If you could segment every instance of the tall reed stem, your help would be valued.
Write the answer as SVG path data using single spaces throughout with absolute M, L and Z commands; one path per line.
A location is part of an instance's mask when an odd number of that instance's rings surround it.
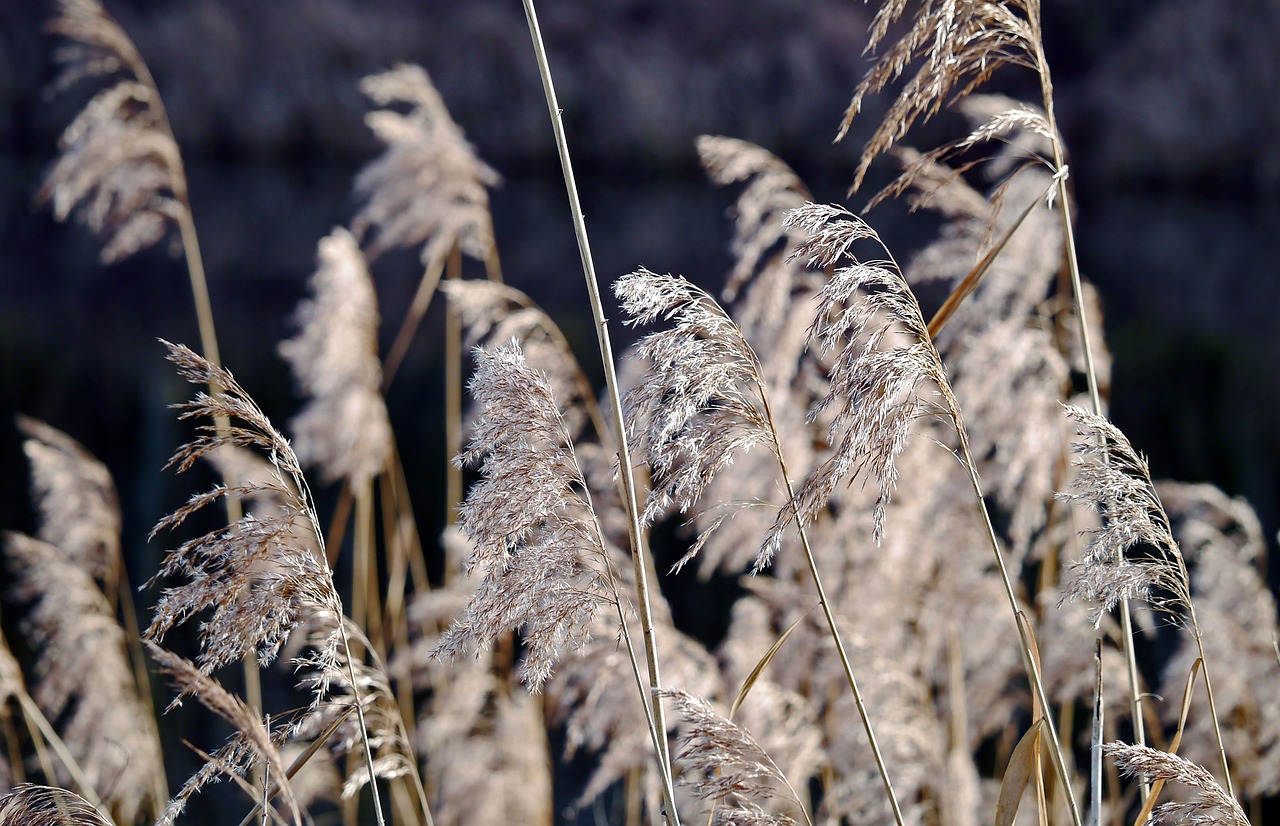
M 868 738 L 874 759 L 888 798 L 895 821 L 900 826 L 904 826 L 904 819 L 868 712 L 852 669 L 848 655 L 826 593 L 798 506 L 795 492 L 783 453 L 769 398 L 769 394 L 761 375 L 761 364 L 747 343 L 755 361 L 755 382 L 761 398 L 763 410 L 770 429 L 774 451 L 786 489 L 789 503 L 795 518 L 799 536 L 808 566 L 819 598 L 819 602 L 828 625 L 860 718 Z
M 1057 728 L 1050 712 L 1051 708 L 1036 661 L 1025 615 L 1019 607 L 1007 568 L 985 499 L 958 403 L 948 386 L 943 384 L 941 389 L 958 437 L 962 460 L 968 474 L 972 489 L 977 500 L 989 541 L 994 554 L 1003 586 L 1018 628 L 1025 669 L 1043 713 L 1043 719 L 1051 739 L 1050 756 L 1058 775 L 1074 826 L 1082 826 L 1081 817 L 1073 794 Z
M 670 752 L 666 737 L 666 720 L 660 692 L 662 688 L 656 651 L 642 536 L 640 527 L 634 476 L 612 350 L 581 206 L 573 172 L 560 108 L 557 101 L 548 60 L 533 0 L 522 0 L 528 23 L 567 190 L 575 233 L 579 249 L 613 415 L 619 462 L 619 474 L 627 515 L 632 560 L 637 589 L 638 608 L 649 678 L 650 696 L 647 701 L 651 706 L 659 766 L 669 822 L 679 823 L 674 802 Z
M 1083 291 L 1074 233 L 1074 228 L 1064 168 L 1064 150 L 1055 115 L 1053 88 L 1048 62 L 1044 53 L 1040 19 L 1038 15 L 1031 22 L 1037 35 L 1033 38 L 1035 64 L 1040 82 L 1043 104 L 1051 138 L 1058 200 L 1075 314 L 1077 319 L 1091 403 L 1094 414 L 1101 417 L 1103 412 L 1086 307 L 1083 298 Z M 1131 612 L 1128 600 L 1121 599 L 1118 606 L 1121 625 L 1122 649 L 1125 659 L 1131 714 L 1135 744 L 1146 746 L 1143 700 L 1134 650 Z M 1140 781 L 1141 797 L 1145 801 L 1150 792 L 1150 785 L 1144 776 Z

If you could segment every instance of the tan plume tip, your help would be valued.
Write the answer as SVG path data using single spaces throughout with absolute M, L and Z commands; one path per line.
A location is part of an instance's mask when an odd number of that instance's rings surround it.
M 422 261 L 429 268 L 441 262 L 455 245 L 473 257 L 485 259 L 493 245 L 487 188 L 500 184 L 500 175 L 478 158 L 423 68 L 404 63 L 387 72 L 366 77 L 360 87 L 381 109 L 366 115 L 366 123 L 387 149 L 379 158 L 362 169 L 355 183 L 356 194 L 364 203 L 352 223 L 356 235 L 368 242 L 372 256 L 393 248 L 423 245 Z M 393 106 L 409 108 L 407 114 L 395 110 Z
M 839 206 L 808 204 L 788 214 L 786 224 L 803 230 L 808 236 L 794 254 L 812 266 L 836 268 L 821 291 L 810 336 L 822 353 L 832 354 L 828 390 L 809 412 L 810 421 L 829 414 L 828 438 L 835 452 L 804 481 L 798 496 L 799 516 L 783 511 L 766 541 L 776 549 L 787 526 L 797 517 L 803 525 L 812 522 L 842 484 L 865 474 L 877 482 L 880 492 L 873 511 L 875 541 L 883 539 L 885 514 L 898 478 L 897 459 L 906 446 L 911 425 L 918 418 L 940 410 L 927 396 L 931 392 L 948 392 L 947 378 L 914 295 L 893 261 L 863 261 L 853 255 L 854 246 L 865 240 L 884 246 L 875 231 L 861 219 Z
M 642 269 L 620 278 L 613 287 L 629 325 L 650 324 L 660 319 L 671 323 L 671 327 L 648 334 L 631 353 L 631 357 L 646 368 L 646 376 L 629 391 L 624 401 L 638 455 L 650 465 L 653 480 L 644 517 L 649 523 L 673 509 L 689 511 L 718 474 L 728 468 L 738 456 L 760 443 L 772 444 L 773 436 L 760 403 L 759 370 L 754 353 L 728 314 L 707 293 L 683 278 Z
M 699 799 L 718 801 L 724 805 L 715 822 L 726 824 L 746 823 L 779 826 L 795 822 L 788 815 L 768 813 L 758 801 L 779 797 L 789 798 L 793 805 L 804 809 L 782 772 L 747 731 L 723 716 L 706 700 L 678 690 L 662 691 L 663 696 L 673 701 L 676 713 L 684 723 L 680 738 L 681 750 L 677 758 L 689 773 L 686 781 Z
M 1126 776 L 1142 776 L 1152 781 L 1163 780 L 1188 786 L 1192 793 L 1190 799 L 1162 804 L 1151 812 L 1157 822 L 1192 824 L 1196 826 L 1219 824 L 1226 826 L 1250 826 L 1249 820 L 1237 801 L 1231 797 L 1206 769 L 1177 755 L 1142 746 L 1113 741 L 1104 747 L 1105 752 L 1112 757 Z
M 58 788 L 38 785 L 24 784 L 0 796 L 0 826 L 113 826 L 112 822 L 96 809 L 86 800 L 73 792 Z
M 378 314 L 375 291 L 364 257 L 351 233 L 339 227 L 319 242 L 318 267 L 311 281 L 313 295 L 299 306 L 297 317 L 302 329 L 295 337 L 279 345 L 281 354 L 290 364 L 301 388 L 310 400 L 293 422 L 298 455 L 305 464 L 319 466 L 327 480 L 347 479 L 357 487 L 379 473 L 390 454 L 391 430 L 385 404 L 380 394 L 381 368 L 377 353 Z
M 179 448 L 169 464 L 183 470 L 228 446 L 251 447 L 270 458 L 272 474 L 231 488 L 219 486 L 194 496 L 158 524 L 151 535 L 179 526 L 189 517 L 226 496 L 259 497 L 269 493 L 279 505 L 275 512 L 254 514 L 190 540 L 169 552 L 149 585 L 174 577 L 184 581 L 165 589 L 145 636 L 157 641 L 173 628 L 212 608 L 200 626 L 200 665 L 207 673 L 245 657 L 251 650 L 267 661 L 275 656 L 288 633 L 311 612 L 320 609 L 343 613 L 323 551 L 323 539 L 309 489 L 294 450 L 229 371 L 217 367 L 182 345 L 169 344 L 171 358 L 185 379 L 199 385 L 212 383 L 222 389 L 217 398 L 200 391 L 194 400 L 182 405 L 183 418 L 204 420 L 195 439 Z M 303 541 L 295 525 L 305 519 L 322 552 L 317 554 Z M 229 420 L 224 428 L 215 423 L 219 416 Z
M 1078 563 L 1072 564 L 1073 579 L 1065 591 L 1064 599 L 1085 599 L 1095 604 L 1095 622 L 1099 612 L 1111 610 L 1122 599 L 1140 598 L 1149 601 L 1155 607 L 1175 612 L 1190 605 L 1189 577 L 1181 551 L 1171 532 L 1169 519 L 1152 480 L 1147 462 L 1133 447 L 1123 432 L 1108 420 L 1081 408 L 1069 405 L 1064 407 L 1065 414 L 1075 425 L 1080 438 L 1073 443 L 1077 473 L 1068 491 L 1059 498 L 1089 507 L 1101 516 L 1101 526 L 1088 532 L 1089 540 Z M 1149 547 L 1154 553 L 1133 557 L 1126 554 L 1135 547 Z
M 60 140 L 60 156 L 50 170 L 36 199 L 51 203 L 56 219 L 65 221 L 72 213 L 105 242 L 101 255 L 105 263 L 120 260 L 161 240 L 185 209 L 182 163 L 157 91 L 129 37 L 96 1 L 90 0 L 64 0 L 59 5 L 59 15 L 50 22 L 49 30 L 70 40 L 56 54 L 64 69 L 54 87 L 61 90 L 83 78 L 121 74 L 126 77 L 99 92 L 64 131 Z
M 131 822 L 154 802 L 154 777 L 162 763 L 160 744 L 151 713 L 141 702 L 126 649 L 124 629 L 117 622 L 114 611 L 88 573 L 69 560 L 56 547 L 21 534 L 11 533 L 4 536 L 4 551 L 10 574 L 7 583 L 10 595 L 30 606 L 22 623 L 23 632 L 40 654 L 32 669 L 31 694 L 47 718 L 58 721 L 61 738 L 84 771 L 84 779 L 127 822 Z M 59 774 L 60 783 L 72 778 Z
M 469 445 L 456 462 L 481 463 L 482 480 L 472 486 L 459 510 L 459 526 L 474 549 L 465 567 L 472 576 L 481 578 L 464 613 L 441 638 L 431 655 L 448 660 L 487 646 L 511 628 L 523 628 L 527 649 L 520 676 L 533 690 L 542 687 L 565 648 L 581 648 L 590 638 L 592 622 L 600 606 L 614 599 L 597 566 L 607 553 L 594 510 L 561 413 L 547 378 L 528 364 L 515 340 L 489 350 L 475 349 L 476 370 L 469 387 L 479 409 Z
M 121 516 L 115 488 L 109 471 L 75 440 L 43 422 L 19 416 L 18 428 L 27 438 L 22 446 L 31 464 L 32 498 L 39 512 L 39 537 L 57 548 L 69 559 L 100 581 L 105 581 L 115 569 L 120 555 Z

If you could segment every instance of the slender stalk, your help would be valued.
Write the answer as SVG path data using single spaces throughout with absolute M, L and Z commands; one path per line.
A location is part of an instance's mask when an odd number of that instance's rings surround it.
M 604 314 L 581 206 L 574 177 L 562 120 L 562 112 L 557 102 L 548 60 L 532 0 L 522 0 L 528 22 L 570 203 L 570 207 L 598 340 L 614 421 L 619 461 L 619 474 L 629 519 L 628 528 L 649 681 L 653 721 L 657 735 L 657 754 L 665 796 L 669 799 L 667 816 L 670 821 L 678 822 L 674 801 L 670 752 L 666 737 L 665 713 L 660 693 L 662 688 L 656 652 L 647 573 L 643 558 L 644 553 L 632 464 L 607 323 Z
M 1038 6 L 1032 20 L 1035 67 L 1040 81 L 1042 101 L 1051 137 L 1058 201 L 1075 313 L 1077 320 L 1091 403 L 1095 415 L 1102 416 L 1103 412 L 1087 314 L 1077 253 L 1071 209 L 1066 180 L 1063 144 L 1056 120 L 1052 80 L 1047 59 L 1043 50 L 1043 38 Z M 1128 600 L 1121 600 L 1118 604 L 1129 693 L 1130 708 L 1135 744 L 1146 746 L 1143 700 L 1136 661 L 1131 613 Z M 1141 797 L 1145 802 L 1151 787 L 1145 777 L 1140 780 Z
M 445 399 L 447 468 L 446 473 L 446 502 L 445 525 L 451 527 L 457 523 L 457 509 L 463 498 L 463 482 L 462 469 L 450 459 L 462 452 L 463 365 L 462 326 L 459 312 L 453 304 L 449 303 L 446 308 L 445 363 L 446 376 Z M 461 250 L 456 244 L 448 257 L 446 277 L 449 281 L 461 278 Z
M 885 789 L 895 821 L 899 826 L 904 826 L 904 820 L 871 720 L 851 666 L 850 661 L 818 570 L 816 561 L 800 513 L 795 492 L 783 453 L 769 399 L 769 394 L 760 373 L 761 367 L 756 357 L 755 383 L 761 398 L 764 413 L 770 429 L 774 451 L 786 489 L 789 503 L 795 518 L 799 536 L 808 566 L 847 681 L 850 687 L 858 713 L 869 741 L 875 763 Z
M 35 702 L 24 692 L 20 692 L 16 695 L 23 714 L 48 744 L 65 768 L 82 796 L 110 822 L 114 822 L 107 813 L 108 809 L 98 795 L 74 757 Z M 57 778 L 46 766 L 45 771 L 49 775 L 48 782 L 53 784 Z
M 1226 792 L 1232 797 L 1236 796 L 1233 786 L 1221 731 L 1218 721 L 1218 714 L 1215 701 L 1201 633 L 1197 622 L 1193 605 L 1188 601 L 1188 608 L 1192 629 L 1198 652 L 1202 664 L 1205 687 L 1209 706 L 1209 710 L 1218 748 L 1224 776 Z M 1182 566 L 1180 557 L 1178 563 Z M 1185 576 L 1185 566 L 1183 570 Z
M 984 496 L 958 403 L 945 383 L 941 388 L 959 440 L 962 461 L 968 473 L 972 489 L 977 500 L 1004 589 L 1017 623 L 1025 669 L 1037 699 L 1043 710 L 1043 718 L 1051 740 L 1050 756 L 1060 780 L 1073 825 L 1082 826 L 1081 817 L 1073 794 L 1057 728 L 1049 712 L 1051 708 L 1035 658 L 1025 616 L 1019 606 Z

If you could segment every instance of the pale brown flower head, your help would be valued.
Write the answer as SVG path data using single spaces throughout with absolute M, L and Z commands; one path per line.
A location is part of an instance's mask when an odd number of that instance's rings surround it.
M 430 270 L 442 265 L 447 254 L 455 245 L 474 258 L 485 259 L 493 245 L 487 190 L 501 182 L 498 174 L 476 156 L 424 70 L 417 65 L 403 64 L 390 71 L 365 78 L 361 89 L 377 104 L 384 108 L 366 115 L 366 123 L 387 148 L 382 156 L 364 168 L 356 179 L 355 189 L 364 204 L 351 224 L 356 235 L 369 243 L 373 257 L 390 248 L 423 245 L 422 262 Z M 397 111 L 391 106 L 407 107 L 407 114 Z
M 299 458 L 307 465 L 318 465 L 327 480 L 345 479 L 358 488 L 378 474 L 390 454 L 391 428 L 379 387 L 382 377 L 377 344 L 378 315 L 376 293 L 363 256 L 352 234 L 340 227 L 319 242 L 319 264 L 311 283 L 313 295 L 298 307 L 299 335 L 280 345 L 281 355 L 289 362 L 309 402 L 293 421 Z
M 51 203 L 55 217 L 61 222 L 75 212 L 80 220 L 105 242 L 101 255 L 104 262 L 118 261 L 159 241 L 185 210 L 185 185 L 180 156 L 167 122 L 157 89 L 130 39 L 96 0 L 59 0 L 59 15 L 49 24 L 49 30 L 71 41 L 56 53 L 64 68 L 55 88 L 65 88 L 85 77 L 123 76 L 121 80 L 99 92 L 64 131 L 59 142 L 61 153 L 36 197 Z
M 1235 799 L 1230 796 L 1206 769 L 1177 755 L 1146 747 L 1113 741 L 1104 747 L 1105 752 L 1112 757 L 1125 776 L 1142 776 L 1151 781 L 1160 779 L 1184 785 L 1193 793 L 1189 800 L 1162 804 L 1152 811 L 1155 822 L 1193 826 L 1250 826 L 1249 820 Z
M 713 298 L 682 277 L 657 275 L 643 268 L 618 280 L 613 287 L 629 325 L 649 324 L 660 318 L 672 322 L 671 328 L 648 334 L 631 352 L 631 358 L 647 367 L 646 375 L 628 393 L 624 401 L 636 452 L 649 466 L 653 481 L 643 519 L 648 523 L 674 510 L 685 512 L 693 508 L 707 486 L 739 456 L 762 442 L 772 447 L 772 435 L 762 407 L 758 361 L 741 332 Z M 691 559 L 693 551 L 677 564 L 677 569 Z
M 663 696 L 672 701 L 676 713 L 684 723 L 680 739 L 681 749 L 676 759 L 690 776 L 682 778 L 682 782 L 690 784 L 699 799 L 720 802 L 713 823 L 723 825 L 745 823 L 775 826 L 788 826 L 796 821 L 789 815 L 768 813 L 761 802 L 777 796 L 788 797 L 797 810 L 804 807 L 780 769 L 746 730 L 724 717 L 707 701 L 679 690 L 663 691 Z
M 307 520 L 317 541 L 322 536 L 308 487 L 293 449 L 228 370 L 216 367 L 184 346 L 170 344 L 170 357 L 184 378 L 197 385 L 213 384 L 223 389 L 216 398 L 200 391 L 192 402 L 181 405 L 183 419 L 205 419 L 196 437 L 177 451 L 169 463 L 181 471 L 228 446 L 252 447 L 268 457 L 274 472 L 268 477 L 231 488 L 219 487 L 192 497 L 185 505 L 159 522 L 152 534 L 181 525 L 189 516 L 231 494 L 251 498 L 268 492 L 284 506 L 274 514 L 253 514 L 188 542 L 169 552 L 150 584 L 177 577 L 185 581 L 165 589 L 144 636 L 158 642 L 172 628 L 212 608 L 200 629 L 201 652 L 196 661 L 208 674 L 253 652 L 269 662 L 292 629 L 312 611 L 322 609 L 341 615 L 342 609 L 322 548 L 318 555 L 298 539 L 296 520 Z M 230 421 L 225 431 L 213 422 L 220 414 Z
M 720 186 L 746 182 L 734 209 L 735 235 L 730 247 L 736 262 L 722 293 L 725 301 L 734 301 L 741 289 L 751 281 L 772 281 L 769 292 L 775 297 L 786 296 L 798 271 L 788 260 L 789 249 L 801 240 L 782 226 L 785 213 L 810 201 L 808 190 L 796 174 L 779 158 L 761 147 L 743 140 L 720 136 L 702 135 L 697 138 L 697 148 L 702 165 L 713 182 Z M 743 320 L 744 328 L 753 326 L 749 320 Z
M 918 7 L 905 33 L 880 56 L 855 91 L 842 120 L 836 140 L 843 138 L 856 116 L 861 112 L 864 99 L 914 70 L 864 148 L 852 189 L 858 189 L 871 162 L 902 139 L 917 121 L 930 119 L 943 105 L 962 98 L 986 81 L 997 67 L 1009 63 L 1035 68 L 1036 44 L 1039 38 L 1039 0 L 1012 0 L 1008 2 L 982 2 L 978 0 L 921 0 L 917 3 L 895 0 L 882 4 L 872 24 L 867 51 L 873 51 L 888 38 L 890 31 L 902 31 L 896 24 L 910 4 Z
M 98 811 L 86 800 L 73 792 L 53 787 L 25 784 L 0 795 L 0 826 L 114 826 L 111 822 Z
M 59 721 L 59 734 L 99 796 L 125 822 L 133 822 L 142 813 L 153 813 L 158 803 L 153 778 L 163 765 L 158 736 L 150 709 L 140 700 L 125 645 L 125 633 L 115 618 L 115 613 L 89 574 L 51 545 L 15 532 L 5 535 L 5 554 L 9 575 L 5 585 L 9 596 L 30 606 L 20 626 L 33 647 L 40 653 L 33 666 L 31 695 L 48 719 Z M 70 783 L 72 777 L 60 771 L 57 782 Z
M 172 826 L 193 795 L 222 775 L 235 779 L 249 775 L 256 766 L 268 766 L 271 776 L 279 782 L 285 778 L 287 770 L 277 744 L 263 719 L 240 699 L 229 692 L 216 680 L 188 660 L 165 649 L 148 639 L 143 641 L 149 653 L 159 666 L 162 673 L 173 679 L 178 693 L 169 708 L 180 705 L 185 697 L 191 697 L 230 724 L 234 731 L 226 744 L 206 757 L 206 762 L 183 786 L 169 802 L 164 813 L 156 822 L 157 826 Z M 295 825 L 300 823 L 299 808 L 288 781 L 280 782 L 281 795 L 292 814 Z
M 58 548 L 66 557 L 101 582 L 107 582 L 119 563 L 121 518 L 115 487 L 108 470 L 77 442 L 65 434 L 42 422 L 19 416 L 18 427 L 27 438 L 22 446 L 31 464 L 32 498 L 39 512 L 39 538 Z
M 1144 458 L 1140 456 L 1120 430 L 1104 418 L 1070 405 L 1064 407 L 1067 417 L 1076 425 L 1080 438 L 1073 444 L 1078 471 L 1069 491 L 1060 495 L 1065 501 L 1081 503 L 1098 512 L 1103 525 L 1091 531 L 1080 561 L 1071 567 L 1075 577 L 1065 590 L 1065 599 L 1084 599 L 1093 603 L 1095 620 L 1123 599 L 1141 599 L 1176 616 L 1190 604 L 1188 572 Z
M 945 375 L 915 298 L 895 264 L 881 261 L 862 262 L 851 253 L 854 245 L 863 240 L 879 241 L 878 235 L 865 222 L 840 207 L 809 204 L 788 214 L 788 224 L 804 230 L 809 238 L 796 252 L 813 266 L 832 267 L 846 260 L 850 263 L 837 267 L 822 291 L 816 317 L 810 329 L 811 338 L 822 352 L 833 354 L 827 392 L 810 412 L 810 420 L 829 415 L 828 438 L 834 453 L 806 478 L 798 493 L 799 519 L 804 525 L 813 522 L 841 485 L 865 473 L 877 481 L 880 493 L 874 508 L 874 536 L 878 542 L 884 535 L 884 515 L 897 480 L 896 458 L 904 450 L 913 421 L 938 410 L 924 395 L 947 387 Z M 795 517 L 784 509 L 766 541 L 775 547 Z
M 467 609 L 439 641 L 433 655 L 449 659 L 486 647 L 511 628 L 523 627 L 527 650 L 520 671 L 522 679 L 535 691 L 543 684 L 566 648 L 581 648 L 590 637 L 592 621 L 599 607 L 616 599 L 603 571 L 606 549 L 562 415 L 547 378 L 529 366 L 514 340 L 490 350 L 474 350 L 476 369 L 469 386 L 478 409 L 468 447 L 456 461 L 481 464 L 482 479 L 472 486 L 460 508 L 458 524 L 474 549 L 466 567 L 470 575 L 482 577 Z

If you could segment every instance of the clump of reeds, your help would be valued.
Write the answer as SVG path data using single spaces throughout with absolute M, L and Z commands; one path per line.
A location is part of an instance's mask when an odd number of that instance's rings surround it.
M 886 47 L 849 103 L 842 136 L 871 95 L 903 82 L 856 165 L 855 189 L 877 157 L 895 148 L 906 172 L 876 199 L 905 194 L 944 217 L 941 236 L 901 267 L 869 222 L 840 206 L 815 204 L 800 177 L 768 150 L 728 137 L 703 137 L 696 148 L 713 183 L 743 187 L 734 209 L 733 266 L 720 293 L 641 268 L 614 285 L 628 323 L 658 326 L 632 350 L 631 375 L 617 373 L 549 65 L 531 0 L 524 2 L 563 168 L 608 390 L 602 404 L 557 325 L 527 296 L 500 283 L 487 191 L 499 177 L 474 154 L 423 69 L 406 65 L 365 79 L 370 128 L 387 149 L 357 177 L 358 214 L 321 241 L 312 294 L 298 311 L 299 333 L 280 347 L 307 399 L 290 442 L 217 360 L 181 160 L 155 86 L 131 41 L 93 0 L 62 0 L 52 30 L 65 37 L 63 87 L 87 75 L 112 79 L 68 128 L 43 192 L 60 219 L 78 213 L 116 261 L 179 230 L 186 248 L 208 359 L 170 344 L 181 375 L 211 389 L 181 408 L 201 428 L 170 464 L 183 471 L 208 458 L 226 483 L 194 496 L 156 528 L 177 529 L 224 501 L 230 518 L 169 552 L 151 582 L 165 586 L 145 637 L 160 671 L 234 730 L 159 815 L 169 824 L 207 783 L 227 777 L 253 800 L 252 819 L 305 823 L 310 795 L 292 781 L 322 747 L 334 761 L 318 773 L 355 823 L 364 786 L 382 823 L 382 785 L 401 823 L 549 822 L 557 807 L 549 743 L 564 740 L 567 760 L 594 760 L 574 809 L 615 787 L 631 822 L 691 820 L 710 801 L 712 823 L 861 822 L 1012 823 L 1028 788 L 1044 821 L 1081 821 L 1073 743 L 1091 728 L 1090 793 L 1095 822 L 1119 819 L 1128 806 L 1121 783 L 1103 781 L 1102 741 L 1116 736 L 1117 671 L 1125 668 L 1133 740 L 1107 748 L 1122 771 L 1147 777 L 1140 817 L 1247 824 L 1226 764 L 1230 748 L 1244 795 L 1265 796 L 1280 783 L 1270 638 L 1276 609 L 1256 569 L 1265 545 L 1249 510 L 1212 491 L 1162 486 L 1102 408 L 1107 376 L 1091 294 L 1078 275 L 1065 162 L 1037 1 L 884 3 L 871 28 L 870 48 Z M 110 584 L 119 578 L 119 515 L 107 472 L 67 436 L 26 420 L 40 539 L 8 534 L 9 597 L 21 605 L 34 661 L 20 664 L 0 637 L 0 785 L 39 775 L 85 795 L 25 786 L 0 798 L 0 823 L 130 823 L 162 802 L 155 729 L 127 663 Z M 450 449 L 460 448 L 448 504 L 462 503 L 446 538 L 444 583 L 428 577 L 382 395 L 442 279 L 448 279 L 450 341 L 475 343 L 469 444 L 461 446 L 461 391 L 450 397 Z M 694 638 L 656 587 L 648 545 L 675 537 L 675 571 L 694 561 L 702 578 L 742 574 L 719 649 Z M 379 314 L 362 242 L 371 259 L 394 246 L 422 247 L 423 280 L 384 362 L 378 359 Z M 300 713 L 267 716 L 217 679 L 225 665 L 275 659 L 290 644 L 307 701 Z M 343 543 L 326 538 L 303 464 L 356 500 L 352 613 L 346 617 L 332 568 Z M 1189 627 L 1161 676 L 1136 669 L 1127 600 Z M 915 125 L 955 101 L 973 123 L 966 137 L 923 152 L 898 147 Z M 1004 63 L 1030 68 L 1040 82 L 1040 105 L 970 94 Z M 1167 752 L 1143 746 L 1143 700 L 1151 687 L 1185 700 L 1149 717 L 1172 731 Z M 1076 372 L 1090 387 L 1089 409 L 1066 408 L 1081 437 L 1072 444 L 1060 414 Z M 1077 330 L 1064 336 L 1053 281 L 1065 258 Z M 159 647 L 176 627 L 197 624 L 193 660 Z M 915 296 L 926 281 L 951 293 L 931 318 Z M 664 701 L 678 712 L 684 752 L 670 756 Z M 484 261 L 491 282 L 462 282 L 462 255 Z M 1186 785 L 1191 796 L 1158 805 L 1165 782 Z M 1237 672 L 1211 685 L 1208 652 Z M 1051 497 L 1061 490 L 1093 512 L 1074 514 Z M 378 553 L 388 558 L 384 616 Z M 409 567 L 418 591 L 405 611 Z M 1091 617 L 1058 603 L 1088 601 Z M 462 497 L 462 466 L 477 473 Z M 1201 764 L 1221 763 L 1221 785 Z M 693 530 L 667 529 L 679 513 Z M 1073 551 L 1073 527 L 1089 538 Z

